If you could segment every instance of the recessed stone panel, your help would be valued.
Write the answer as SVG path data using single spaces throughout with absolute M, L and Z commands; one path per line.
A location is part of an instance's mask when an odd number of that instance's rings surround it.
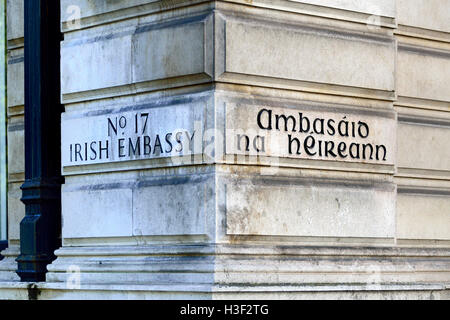
M 10 40 L 24 37 L 24 0 L 7 0 L 7 39 Z
M 450 171 L 450 142 L 449 138 L 450 132 L 450 127 L 423 125 L 399 122 L 398 127 L 398 150 L 397 154 L 398 158 L 398 167 L 409 168 L 437 170 L 444 171 Z
M 112 12 L 113 11 L 122 10 L 128 8 L 146 4 L 156 2 L 155 0 L 126 0 L 104 1 L 100 2 L 96 1 L 92 2 L 91 0 L 79 0 L 75 2 L 71 0 L 61 0 L 61 20 L 65 22 L 71 22 L 74 20 L 74 16 L 79 14 L 80 17 L 84 18 L 88 17 Z
M 133 194 L 133 235 L 138 236 L 143 236 L 202 235 L 206 234 L 206 223 L 207 209 L 212 207 L 208 206 L 208 202 L 213 202 L 213 196 L 214 191 L 210 182 L 200 177 L 193 178 L 183 177 L 168 177 L 158 181 L 139 182 Z
M 62 229 L 62 238 L 108 237 L 131 236 L 132 230 L 132 193 L 131 189 L 108 189 L 108 186 L 99 187 L 99 186 L 91 188 L 88 186 L 80 186 L 79 191 L 72 187 L 72 190 L 68 191 L 63 188 L 62 197 L 63 222 Z
M 450 82 L 450 73 L 447 71 L 450 70 L 450 53 L 442 51 L 430 50 L 421 48 L 400 46 L 398 54 L 397 75 L 397 81 L 398 85 L 397 92 L 399 96 L 434 100 L 450 102 L 450 92 L 448 85 Z
M 259 76 L 279 79 L 279 84 L 286 80 L 293 80 L 389 91 L 394 91 L 394 85 L 395 44 L 393 39 L 386 37 L 373 37 L 333 30 L 321 29 L 313 27 L 280 25 L 264 22 L 245 22 L 228 18 L 226 22 L 225 33 L 225 72 L 250 76 Z
M 151 25 L 138 27 L 133 40 L 133 82 L 140 82 L 147 81 L 206 73 L 212 74 L 212 66 L 207 64 L 206 55 L 211 55 L 213 52 L 206 52 L 205 33 L 205 22 L 201 21 L 187 23 L 182 21 L 176 22 L 165 28 L 155 28 Z
M 207 49 L 206 34 L 207 26 L 212 26 L 204 16 L 194 18 L 170 21 L 161 25 L 153 23 L 143 23 L 138 25 L 138 20 L 133 20 L 125 23 L 116 29 L 105 26 L 98 27 L 90 31 L 77 31 L 62 44 L 61 55 L 61 71 L 62 93 L 64 101 L 82 100 L 87 98 L 120 95 L 152 90 L 162 87 L 174 87 L 181 82 L 198 81 L 204 81 L 209 78 L 212 73 L 212 47 Z M 193 77 L 196 79 L 174 79 L 179 77 Z M 163 80 L 166 82 L 157 84 L 151 82 Z M 213 40 L 207 40 L 210 45 Z
M 63 42 L 61 50 L 61 91 L 63 95 L 69 93 L 80 92 L 124 85 L 131 83 L 131 60 L 132 30 L 123 34 L 117 32 L 106 36 L 99 36 L 87 39 L 75 40 L 71 42 Z
M 232 235 L 291 236 L 340 237 L 389 238 L 394 236 L 395 228 L 395 188 L 389 184 L 381 185 L 377 188 L 368 184 L 364 186 L 348 182 L 345 186 L 337 184 L 306 180 L 255 178 L 250 181 L 236 181 L 225 184 L 226 191 L 226 233 Z
M 399 193 L 397 199 L 397 237 L 400 239 L 423 239 L 450 240 L 450 198 L 448 195 L 444 196 L 437 196 L 409 194 L 403 194 Z
M 10 183 L 8 186 L 9 190 L 8 191 L 8 239 L 16 240 L 20 239 L 20 223 L 25 215 L 25 205 L 21 202 L 22 192 L 20 187 L 23 183 Z

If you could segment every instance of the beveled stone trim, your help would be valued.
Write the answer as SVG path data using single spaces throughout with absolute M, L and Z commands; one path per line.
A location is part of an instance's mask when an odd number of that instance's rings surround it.
M 211 7 L 208 1 L 202 0 L 184 1 L 180 0 L 172 1 L 165 1 L 152 0 L 148 1 L 141 1 L 143 4 L 134 5 L 127 7 L 99 13 L 93 15 L 81 17 L 80 21 L 80 28 L 74 28 L 69 26 L 69 22 L 63 20 L 66 15 L 63 11 L 61 26 L 62 32 L 70 32 L 78 30 L 81 30 L 106 24 L 115 23 L 123 20 L 136 18 L 152 14 L 156 14 L 163 13 L 169 10 L 175 10 L 187 7 L 203 6 L 205 9 Z M 64 6 L 62 6 L 62 10 L 64 10 Z
M 429 179 L 450 180 L 450 171 L 444 171 L 428 169 L 410 168 L 401 167 L 397 167 L 397 173 L 394 175 L 397 177 L 405 177 L 418 178 Z
M 316 93 L 350 97 L 364 98 L 383 101 L 395 101 L 396 96 L 394 91 L 388 91 L 372 89 L 338 85 L 315 82 L 277 78 L 244 74 L 229 72 L 225 72 L 218 78 L 217 82 L 222 83 L 256 86 L 264 88 L 271 88 L 293 90 L 301 92 Z
M 450 33 L 428 29 L 410 26 L 399 24 L 397 30 L 394 31 L 395 34 L 404 36 L 409 37 L 419 38 L 427 40 L 432 40 L 450 43 Z
M 413 97 L 398 96 L 397 100 L 394 102 L 394 106 L 398 106 L 414 108 L 435 110 L 450 112 L 450 102 L 444 101 L 426 99 Z
M 21 38 L 13 39 L 8 39 L 7 42 L 7 50 L 11 50 L 23 48 L 24 46 L 24 39 L 22 36 Z
M 450 59 L 450 51 L 433 48 L 420 46 L 416 45 L 407 44 L 403 43 L 399 43 L 397 48 L 401 51 L 406 51 L 406 52 L 415 54 L 424 55 L 440 58 L 445 59 Z
M 306 15 L 314 17 L 326 18 L 341 21 L 370 25 L 375 25 L 370 19 L 372 14 L 350 10 L 343 9 L 335 7 L 328 7 L 319 5 L 304 3 L 300 1 L 287 0 L 256 0 L 251 2 L 251 4 L 244 0 L 226 0 L 224 1 L 219 1 L 217 5 L 219 9 L 230 10 L 233 6 L 240 5 L 257 8 L 260 10 L 274 10 L 282 12 L 288 12 L 293 14 Z M 395 17 L 381 16 L 379 18 L 380 27 L 392 29 L 396 28 L 396 21 Z
M 152 92 L 163 89 L 171 89 L 186 86 L 196 85 L 210 83 L 211 81 L 211 76 L 206 73 L 200 73 L 198 74 L 188 75 L 171 78 L 159 79 L 151 81 L 138 82 L 121 86 L 111 87 L 65 94 L 62 95 L 62 103 L 69 104 L 108 98 L 125 96 L 140 93 Z
M 397 193 L 401 194 L 416 195 L 437 196 L 450 196 L 450 189 L 448 188 L 440 188 L 420 187 L 412 186 L 398 185 L 397 189 Z

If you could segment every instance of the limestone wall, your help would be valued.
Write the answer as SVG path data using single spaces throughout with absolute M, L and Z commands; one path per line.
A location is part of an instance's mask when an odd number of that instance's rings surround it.
M 18 255 L 20 251 L 20 222 L 25 214 L 25 206 L 20 200 L 22 194 L 20 187 L 23 183 L 25 178 L 24 153 L 24 36 L 24 15 L 23 0 L 7 0 L 7 33 L 6 37 L 7 57 L 7 149 L 8 182 L 7 221 L 8 248 L 1 253 L 5 258 L 0 266 L 0 279 L 3 281 L 16 280 L 20 279 L 15 273 L 17 266 L 15 259 Z
M 20 187 L 24 180 L 24 71 L 24 40 L 23 1 L 7 1 L 7 83 L 8 149 L 8 187 L 9 191 L 8 198 L 8 236 L 10 245 L 18 245 L 20 236 L 19 228 L 19 224 L 25 213 L 24 205 L 20 202 L 21 192 Z
M 450 134 L 450 100 L 448 83 L 450 79 L 449 31 L 450 27 L 444 8 L 450 5 L 449 1 L 397 1 L 398 27 L 395 34 L 398 42 L 397 87 L 397 100 L 393 103 L 398 114 L 398 160 L 395 180 L 398 186 L 397 209 L 397 237 L 400 243 L 430 243 L 429 240 L 436 244 L 449 239 L 450 232 L 448 215 L 450 211 L 449 185 L 450 145 L 448 138 Z
M 151 1 L 147 0 L 119 1 L 61 0 L 63 41 L 61 48 L 61 102 L 66 106 L 62 118 L 62 171 L 65 178 L 62 194 L 63 248 L 57 251 L 58 258 L 50 267 L 47 297 L 70 297 L 64 286 L 69 266 L 79 266 L 85 284 L 118 283 L 114 288 L 81 287 L 85 296 L 106 289 L 120 297 L 120 285 L 135 285 L 133 295 L 157 289 L 168 294 L 175 292 L 201 297 L 212 292 L 219 298 L 238 291 L 233 285 L 240 286 L 248 297 L 284 297 L 285 283 L 296 285 L 291 297 L 320 296 L 351 297 L 351 292 L 395 291 L 398 297 L 429 297 L 430 290 L 445 291 L 449 284 L 450 208 L 450 22 L 448 0 L 321 1 L 309 0 Z M 18 225 L 24 213 L 19 186 L 24 180 L 23 147 L 23 34 L 22 1 L 8 1 L 9 244 L 18 245 Z M 330 284 L 330 288 L 304 288 L 305 283 Z M 110 261 L 105 267 L 98 266 L 96 260 Z M 163 267 L 160 262 L 170 260 L 175 264 Z M 215 287 L 218 283 L 229 288 L 224 291 Z M 189 285 L 204 284 L 198 291 Z M 176 275 L 170 270 L 171 266 L 180 272 Z

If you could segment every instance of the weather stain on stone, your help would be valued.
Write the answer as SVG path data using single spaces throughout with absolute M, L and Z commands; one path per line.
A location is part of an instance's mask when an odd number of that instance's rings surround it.
M 338 198 L 335 198 L 335 202 L 336 200 L 338 207 L 338 209 L 339 211 L 341 206 Z

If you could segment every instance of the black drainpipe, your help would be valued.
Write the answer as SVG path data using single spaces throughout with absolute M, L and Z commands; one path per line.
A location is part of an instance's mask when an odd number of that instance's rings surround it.
M 18 264 L 17 273 L 22 281 L 31 282 L 45 281 L 47 267 L 55 258 L 54 251 L 61 246 L 61 185 L 63 181 L 61 176 L 60 127 L 61 112 L 63 108 L 60 102 L 60 42 L 62 38 L 60 30 L 60 0 L 25 0 L 24 4 L 25 82 L 25 183 L 21 186 L 22 192 L 22 201 L 25 205 L 25 216 L 20 224 L 20 254 L 16 260 Z

